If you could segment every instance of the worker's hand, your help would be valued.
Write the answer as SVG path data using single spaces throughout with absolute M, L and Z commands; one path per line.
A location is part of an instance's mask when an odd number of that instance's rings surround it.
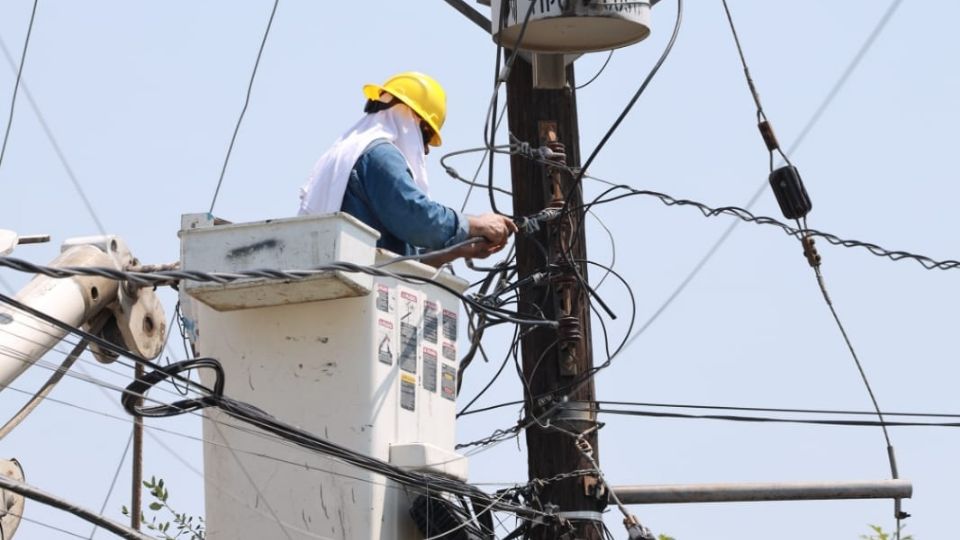
M 478 239 L 473 242 L 462 247 L 457 250 L 456 257 L 475 259 L 481 259 L 486 258 L 502 249 L 506 244 L 495 245 L 484 239 Z
M 468 216 L 469 228 L 469 235 L 472 237 L 480 237 L 485 238 L 490 245 L 486 247 L 487 255 L 500 250 L 505 246 L 508 239 L 512 234 L 518 231 L 516 224 L 509 217 L 492 213 L 479 216 Z
M 452 251 L 436 255 L 429 255 L 420 260 L 421 262 L 438 268 L 444 264 L 460 258 L 479 259 L 485 258 L 501 250 L 506 244 L 496 245 L 492 244 L 482 237 L 475 237 L 470 239 L 470 242 L 464 244 Z

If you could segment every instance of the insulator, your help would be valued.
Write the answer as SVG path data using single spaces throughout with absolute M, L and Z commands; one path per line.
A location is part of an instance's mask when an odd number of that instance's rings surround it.
M 571 344 L 578 343 L 582 338 L 582 334 L 581 323 L 579 318 L 571 316 L 560 317 L 558 331 L 560 343 Z
M 566 165 L 566 155 L 565 146 L 562 142 L 556 141 L 551 141 L 546 143 L 546 146 L 554 153 L 549 157 L 550 161 L 554 161 Z
M 769 182 L 784 216 L 788 219 L 798 219 L 806 215 L 812 208 L 812 203 L 808 195 L 798 171 L 795 166 L 787 165 L 773 171 L 769 177 Z

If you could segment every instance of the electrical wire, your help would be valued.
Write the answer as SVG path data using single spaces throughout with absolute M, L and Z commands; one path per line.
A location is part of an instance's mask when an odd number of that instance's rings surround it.
M 45 396 L 49 394 L 87 347 L 86 341 L 81 341 L 67 356 L 62 364 L 56 368 L 51 376 L 26 404 L 9 420 L 0 429 L 0 441 L 4 438 L 24 420 L 39 404 Z
M 74 334 L 107 351 L 127 358 L 143 366 L 162 371 L 164 368 L 133 352 L 125 349 L 107 340 L 72 326 L 3 294 L 0 294 L 0 303 L 5 303 L 18 310 L 68 333 Z M 201 384 L 182 377 L 177 374 L 171 374 L 172 377 L 205 393 L 213 392 Z M 0 330 L 6 332 L 8 330 Z
M 330 469 L 320 468 L 301 461 L 295 461 L 259 452 L 240 449 L 236 449 L 236 451 L 252 457 L 268 460 L 300 469 L 304 469 L 314 472 L 336 476 L 345 479 L 396 490 L 403 490 L 407 488 L 394 484 L 379 482 L 370 479 L 352 475 Z M 47 397 L 46 400 L 56 404 L 91 414 L 116 420 L 128 424 L 132 423 L 130 416 L 120 416 L 114 415 L 54 398 Z M 147 425 L 148 433 L 156 432 L 163 433 L 221 448 L 227 449 L 229 446 L 219 441 L 201 438 L 188 434 L 151 425 Z M 227 422 L 219 422 L 220 425 L 252 435 L 266 435 L 253 429 Z M 284 525 L 299 533 L 317 537 L 311 533 L 298 528 L 294 525 L 284 522 Z M 29 396 L 30 392 L 11 386 L 7 389 Z M 257 508 L 249 508 L 262 514 Z M 236 499 L 241 505 L 246 503 Z M 199 471 L 195 471 L 198 475 L 203 476 Z M 209 417 L 203 420 L 212 421 Z M 232 492 L 227 494 L 233 496 Z M 282 438 L 277 440 L 282 442 Z
M 16 80 L 12 95 L 6 127 L 2 143 L 0 146 L 0 167 L 2 167 L 3 161 L 5 155 L 13 121 L 17 95 L 19 90 L 23 70 L 30 39 L 34 25 L 35 17 L 37 9 L 38 0 L 34 0 L 30 18 L 22 51 L 20 62 L 17 71 Z
M 922 427 L 945 428 L 960 428 L 960 422 L 917 422 L 899 421 L 847 420 L 807 418 L 787 418 L 741 415 L 700 414 L 657 411 L 643 411 L 597 407 L 597 408 L 573 408 L 569 410 L 588 411 L 595 411 L 600 414 L 619 415 L 658 418 L 712 420 L 759 423 L 776 423 L 855 427 Z
M 953 270 L 960 269 L 960 261 L 951 259 L 938 260 L 928 256 L 901 250 L 892 250 L 870 242 L 853 239 L 844 239 L 833 233 L 793 226 L 771 217 L 754 215 L 748 209 L 734 206 L 712 207 L 697 201 L 685 199 L 677 199 L 667 194 L 646 190 L 640 190 L 627 185 L 619 184 L 612 187 L 592 202 L 583 206 L 587 209 L 592 209 L 595 205 L 613 202 L 626 197 L 639 196 L 656 198 L 666 206 L 688 206 L 696 208 L 706 217 L 729 216 L 744 222 L 777 227 L 790 236 L 798 238 L 806 234 L 810 236 L 822 238 L 831 244 L 839 247 L 864 249 L 874 256 L 890 259 L 892 261 L 911 260 L 918 263 L 926 270 Z M 617 189 L 628 191 L 626 193 L 604 199 L 600 197 Z
M 536 0 L 531 0 L 520 29 L 517 40 L 506 61 L 503 70 L 500 69 L 500 62 L 503 49 L 503 44 L 498 41 L 496 51 L 495 70 L 496 70 L 494 87 L 487 113 L 487 117 L 484 122 L 484 143 L 489 151 L 488 168 L 488 196 L 492 211 L 498 214 L 505 215 L 498 210 L 495 199 L 494 192 L 493 180 L 496 139 L 496 131 L 499 121 L 495 122 L 497 115 L 497 105 L 500 85 L 508 80 L 510 73 L 522 47 L 528 25 L 533 14 Z M 501 26 L 504 24 L 508 6 L 506 2 L 501 5 L 501 13 L 495 15 L 500 18 Z
M 785 413 L 831 415 L 862 416 L 875 416 L 877 411 L 825 409 L 754 407 L 709 405 L 662 403 L 614 401 L 597 401 L 593 402 L 600 406 L 608 405 L 641 407 L 648 408 L 669 408 L 740 411 L 774 413 Z M 960 413 L 901 412 L 882 411 L 883 416 L 890 417 L 954 418 L 960 420 Z M 505 405 L 516 404 L 521 402 L 513 402 Z
M 377 473 L 405 485 L 416 488 L 428 485 L 453 493 L 473 497 L 481 496 L 475 489 L 467 484 L 431 474 L 410 472 L 375 458 L 360 454 L 285 423 L 248 404 L 231 399 L 223 394 L 223 370 L 215 361 L 208 359 L 189 360 L 166 367 L 156 365 L 135 355 L 121 352 L 126 356 L 153 369 L 142 379 L 136 380 L 123 391 L 122 401 L 126 410 L 136 416 L 164 416 L 182 414 L 211 406 L 215 406 L 234 418 L 303 448 L 331 456 L 351 465 Z M 217 374 L 216 384 L 212 390 L 205 389 L 205 397 L 179 401 L 173 404 L 147 408 L 137 406 L 137 398 L 144 397 L 147 389 L 162 381 L 172 378 L 184 379 L 179 373 L 199 367 L 214 368 Z M 0 295 L 0 300 L 56 326 L 65 326 L 70 331 L 92 341 L 98 338 L 23 305 L 11 298 Z M 527 513 L 528 509 L 497 506 L 498 508 L 516 513 Z
M 813 237 L 805 232 L 808 227 L 805 212 L 796 221 L 799 234 L 795 235 L 801 244 L 808 263 L 813 269 L 820 291 L 844 340 L 858 371 L 876 412 L 886 444 L 886 450 L 892 478 L 897 480 L 898 472 L 894 449 L 878 401 L 854 346 L 829 296 L 821 270 L 820 256 L 814 246 Z M 769 153 L 769 163 L 772 180 L 774 172 L 774 151 L 779 153 L 784 162 L 792 166 L 789 157 L 782 150 L 764 113 L 756 87 L 750 75 L 749 70 L 730 10 L 726 0 L 721 0 L 744 71 L 748 86 L 757 108 L 758 126 Z M 909 516 L 901 510 L 901 499 L 894 499 L 894 516 L 896 520 L 895 536 L 899 540 L 900 520 Z
M 163 404 L 161 402 L 142 393 L 138 393 L 88 377 L 84 378 L 74 374 L 68 373 L 69 376 L 83 380 L 97 385 L 103 388 L 108 388 L 130 397 L 144 399 L 153 403 Z M 22 355 L 8 355 L 19 360 L 26 362 L 30 360 Z M 44 361 L 40 361 L 35 363 L 52 370 L 57 368 L 45 365 Z M 74 327 L 73 331 L 83 336 L 88 336 L 88 334 Z M 274 435 L 262 434 L 257 435 L 281 440 Z M 130 356 L 133 353 L 124 353 L 122 349 L 118 349 L 118 354 Z M 164 391 L 172 395 L 178 395 L 175 391 L 163 389 Z M 168 372 L 169 368 L 161 366 L 157 369 Z M 197 385 L 202 391 L 206 391 L 203 386 Z M 180 412 L 190 412 L 184 409 Z M 178 376 L 175 372 L 172 377 Z M 39 314 L 43 317 L 47 316 Z M 194 412 L 191 414 L 198 414 Z M 63 326 L 68 327 L 68 325 Z
M 588 86 L 592 83 L 599 78 L 599 77 L 604 71 L 612 58 L 615 49 L 611 49 L 606 59 L 598 71 L 587 82 L 582 84 L 575 87 L 575 90 L 580 90 Z
M 584 174 L 589 168 L 613 134 L 624 120 L 660 69 L 672 50 L 677 38 L 682 24 L 683 0 L 677 0 L 677 13 L 673 31 L 669 40 L 663 52 L 653 67 L 647 75 L 636 92 L 590 154 L 575 178 L 571 190 L 578 186 Z M 570 193 L 568 193 L 564 200 L 570 201 Z
M 99 513 L 103 515 L 111 497 L 123 465 L 131 448 L 133 440 L 133 431 L 131 431 L 117 467 L 111 481 L 108 491 L 100 508 Z M 94 524 L 87 540 L 93 540 L 96 533 L 99 528 L 99 524 Z
M 177 270 L 166 270 L 154 272 L 135 272 L 123 271 L 108 267 L 47 267 L 11 257 L 0 257 L 0 267 L 6 267 L 29 273 L 36 273 L 56 278 L 88 275 L 104 277 L 121 281 L 128 281 L 141 286 L 155 286 L 174 283 L 183 280 L 202 282 L 227 283 L 246 278 L 256 278 L 286 280 L 301 280 L 335 271 L 363 273 L 375 276 L 391 278 L 410 283 L 423 284 L 428 283 L 447 291 L 470 304 L 472 308 L 484 311 L 493 318 L 526 325 L 556 327 L 556 321 L 540 319 L 524 319 L 516 313 L 492 306 L 485 305 L 438 280 L 416 274 L 391 272 L 376 266 L 366 266 L 343 262 L 335 262 L 315 267 L 309 270 L 274 270 L 264 269 L 225 273 L 221 272 L 204 272 Z M 0 300 L 8 303 L 12 298 L 3 296 Z M 416 256 L 421 258 L 433 256 L 438 252 L 431 254 Z
M 820 104 L 788 149 L 786 155 L 794 154 L 800 147 L 826 112 L 868 52 L 886 27 L 902 0 L 893 0 L 878 23 L 874 28 Z M 628 346 L 637 340 L 673 303 L 687 288 L 724 244 L 741 222 L 735 220 L 724 231 L 662 303 L 628 340 Z M 743 207 L 749 211 L 767 190 L 768 182 L 764 179 Z
M 873 405 L 886 443 L 886 452 L 892 477 L 895 481 L 899 476 L 895 453 L 880 406 L 865 371 L 864 367 L 828 293 L 821 269 L 820 256 L 816 251 L 811 237 L 806 235 L 800 239 L 809 265 L 813 268 L 818 285 L 823 298 L 828 307 L 849 351 Z M 899 498 L 894 500 L 895 537 L 899 540 L 902 519 L 909 517 L 907 513 L 902 511 L 902 502 Z M 798 228 L 807 229 L 807 220 L 804 216 L 797 221 Z
M 48 397 L 46 400 L 79 409 L 94 414 L 120 420 L 126 423 L 130 423 L 131 419 L 124 417 L 120 417 L 91 409 Z M 177 432 L 154 427 L 155 426 L 147 426 L 152 430 L 169 433 L 194 440 L 201 441 L 205 444 L 212 444 L 225 447 L 228 446 L 216 442 L 198 438 Z M 254 452 L 244 452 L 254 456 L 283 462 L 298 467 L 303 467 L 306 465 L 301 462 L 293 462 L 265 454 Z M 238 429 L 247 433 L 263 437 L 267 435 L 261 432 L 245 428 L 229 423 L 217 422 L 232 429 Z M 309 466 L 312 470 L 342 476 L 356 480 L 367 481 L 365 479 L 342 474 L 337 472 Z M 25 394 L 29 394 L 28 392 L 12 387 L 8 387 L 14 391 Z M 150 401 L 154 400 L 142 394 L 136 394 Z M 277 440 L 283 443 L 283 438 Z
M 25 80 L 20 81 L 20 87 L 40 126 L 64 170 L 100 234 L 107 235 L 105 228 L 86 193 L 75 172 L 67 159 L 65 154 L 48 123 L 38 106 Z M 0 37 L 0 49 L 3 53 L 11 70 L 16 73 L 19 69 L 5 42 Z
M 44 522 L 21 515 L 16 514 L 6 509 L 5 514 L 16 517 L 26 522 L 34 524 L 49 530 L 55 531 L 71 537 L 85 539 L 88 538 L 81 535 L 63 528 L 58 527 Z
M 25 497 L 46 505 L 65 511 L 87 521 L 98 525 L 122 538 L 129 540 L 153 540 L 147 536 L 124 525 L 120 524 L 80 506 L 45 492 L 25 483 L 0 475 L 0 487 L 19 494 Z
M 236 123 L 227 151 L 208 213 L 212 213 L 214 209 L 224 178 L 231 155 L 245 114 L 249 105 L 253 87 L 259 65 L 274 19 L 279 4 L 279 0 L 275 0 L 259 48 L 253 68 L 250 76 L 243 107 Z

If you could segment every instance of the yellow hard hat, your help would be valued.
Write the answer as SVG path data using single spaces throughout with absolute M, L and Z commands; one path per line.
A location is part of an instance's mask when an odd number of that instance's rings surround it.
M 433 137 L 428 142 L 430 146 L 441 146 L 440 130 L 444 124 L 446 113 L 446 96 L 443 88 L 434 78 L 418 72 L 404 72 L 393 76 L 382 85 L 368 84 L 363 87 L 364 95 L 371 100 L 377 100 L 383 91 L 393 95 L 419 115 L 433 130 Z

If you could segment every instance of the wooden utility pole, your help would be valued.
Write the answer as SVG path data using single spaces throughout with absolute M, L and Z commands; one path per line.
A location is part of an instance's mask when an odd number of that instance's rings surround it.
M 592 379 L 574 386 L 572 394 L 568 386 L 593 368 L 590 336 L 589 299 L 573 268 L 563 268 L 565 261 L 578 261 L 576 268 L 585 281 L 587 274 L 585 234 L 583 226 L 582 194 L 580 188 L 572 189 L 574 179 L 571 174 L 547 167 L 526 157 L 515 155 L 511 158 L 514 216 L 529 216 L 558 203 L 557 197 L 571 195 L 566 207 L 574 210 L 566 217 L 546 224 L 538 233 L 530 236 L 518 235 L 516 242 L 519 280 L 551 265 L 560 265 L 550 282 L 520 287 L 520 311 L 562 322 L 560 329 L 540 328 L 525 335 L 522 341 L 523 370 L 529 392 L 526 409 L 529 479 L 548 479 L 576 471 L 593 470 L 592 466 L 579 449 L 573 433 L 590 432 L 582 438 L 589 444 L 595 458 L 599 461 L 595 414 L 588 414 L 585 419 L 570 419 L 571 413 L 549 400 L 550 396 L 569 395 L 570 402 L 594 402 L 595 393 Z M 559 90 L 534 89 L 532 65 L 519 57 L 514 64 L 507 85 L 509 131 L 535 148 L 556 140 L 564 146 L 567 166 L 580 166 L 579 138 L 573 65 L 566 67 L 567 87 Z M 596 476 L 573 476 L 543 485 L 539 495 L 540 503 L 554 505 L 562 517 L 569 518 L 576 539 L 602 539 L 601 527 L 594 521 L 606 505 L 606 495 Z M 529 534 L 534 539 L 560 538 L 568 529 L 552 530 L 539 526 Z M 548 413 L 551 417 L 550 428 L 532 420 Z M 588 407 L 570 407 L 581 410 Z

